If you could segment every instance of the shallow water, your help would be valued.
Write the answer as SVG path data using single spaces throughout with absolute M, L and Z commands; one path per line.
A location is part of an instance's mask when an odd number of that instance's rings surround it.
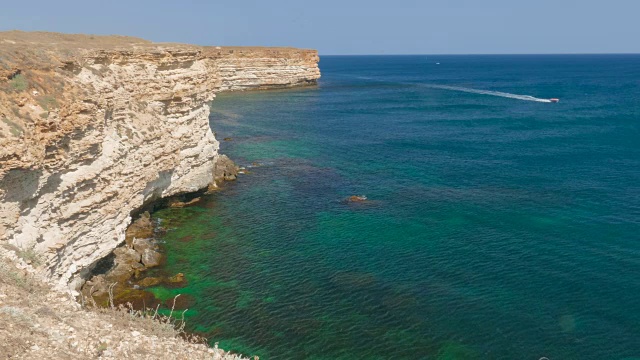
M 218 139 L 233 138 L 221 144 L 221 150 L 250 172 L 187 209 L 165 209 L 155 214 L 169 231 L 164 237 L 168 257 L 164 272 L 184 272 L 190 284 L 182 289 L 154 288 L 156 296 L 167 299 L 178 293 L 189 295 L 188 328 L 208 336 L 223 348 L 268 359 L 391 359 L 612 359 L 640 357 L 640 77 L 640 56 L 579 56 L 443 56 L 321 57 L 322 78 L 318 87 L 297 90 L 220 95 L 214 103 L 210 121 Z M 557 104 L 465 91 L 456 88 L 560 99 Z M 367 195 L 366 203 L 344 203 L 350 195 Z

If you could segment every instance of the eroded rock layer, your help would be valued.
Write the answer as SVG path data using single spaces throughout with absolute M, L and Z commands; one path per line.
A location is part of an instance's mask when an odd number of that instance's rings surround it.
M 0 33 L 0 241 L 24 252 L 32 252 L 40 256 L 41 270 L 61 286 L 77 285 L 97 261 L 108 254 L 125 239 L 125 232 L 133 213 L 154 199 L 197 190 L 212 184 L 218 155 L 218 143 L 209 127 L 209 103 L 218 91 L 277 88 L 313 84 L 320 77 L 317 51 L 286 48 L 228 48 L 152 43 L 136 38 L 13 32 Z

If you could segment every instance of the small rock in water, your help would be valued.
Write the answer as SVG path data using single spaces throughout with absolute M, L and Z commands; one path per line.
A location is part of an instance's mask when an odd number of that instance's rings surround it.
M 160 265 L 162 259 L 162 255 L 160 253 L 150 249 L 146 249 L 142 255 L 142 262 L 147 268 L 152 267 Z
M 225 155 L 220 155 L 216 163 L 214 174 L 214 178 L 216 182 L 227 181 L 231 181 L 236 180 L 239 168 Z
M 364 195 L 352 195 L 346 200 L 349 202 L 362 202 L 367 201 L 367 197 Z

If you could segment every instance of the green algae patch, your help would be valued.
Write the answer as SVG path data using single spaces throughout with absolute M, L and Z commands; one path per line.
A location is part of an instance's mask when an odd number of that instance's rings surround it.
M 475 351 L 469 347 L 461 343 L 453 342 L 446 342 L 443 346 L 438 353 L 436 360 L 467 360 L 480 359 L 480 355 Z

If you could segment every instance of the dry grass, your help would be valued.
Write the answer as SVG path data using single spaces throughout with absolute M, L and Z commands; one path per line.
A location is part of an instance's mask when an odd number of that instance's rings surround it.
M 0 256 L 0 325 L 0 357 L 15 359 L 123 359 L 127 358 L 144 359 L 194 359 L 239 360 L 243 357 L 227 353 L 216 347 L 210 348 L 204 344 L 205 339 L 184 334 L 184 321 L 183 312 L 173 312 L 168 316 L 161 316 L 155 311 L 137 311 L 128 306 L 112 307 L 99 309 L 88 305 L 84 310 L 67 295 L 53 290 L 26 271 L 18 269 L 13 263 Z

